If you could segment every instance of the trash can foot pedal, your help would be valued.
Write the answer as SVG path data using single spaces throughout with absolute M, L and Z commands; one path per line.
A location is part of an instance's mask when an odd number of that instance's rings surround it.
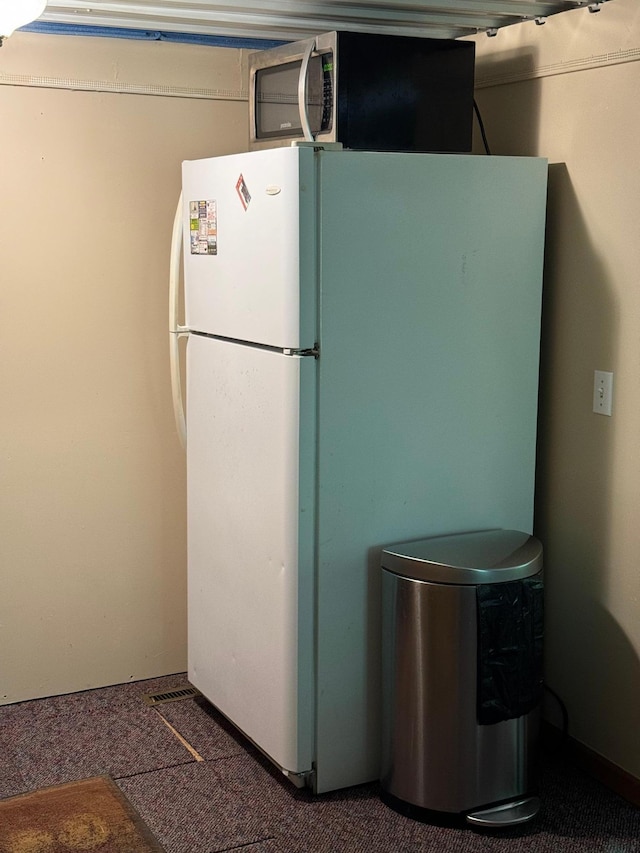
M 540 802 L 538 797 L 528 797 L 470 813 L 465 816 L 467 823 L 475 826 L 496 828 L 513 826 L 524 823 L 532 819 L 539 812 Z

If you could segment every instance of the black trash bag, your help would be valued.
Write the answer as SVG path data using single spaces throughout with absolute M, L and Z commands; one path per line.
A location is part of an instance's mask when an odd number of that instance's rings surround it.
M 532 711 L 541 702 L 543 687 L 543 584 L 540 579 L 528 578 L 523 580 L 477 586 L 478 661 L 477 672 L 477 715 L 479 725 L 488 725 L 519 717 Z

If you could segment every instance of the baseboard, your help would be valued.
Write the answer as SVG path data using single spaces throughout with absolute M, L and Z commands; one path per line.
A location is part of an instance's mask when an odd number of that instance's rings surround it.
M 562 732 L 554 726 L 543 721 L 541 728 L 541 743 L 557 748 L 561 744 L 574 764 L 612 790 L 617 794 L 633 804 L 640 807 L 640 780 L 615 764 L 571 737 L 565 738 Z

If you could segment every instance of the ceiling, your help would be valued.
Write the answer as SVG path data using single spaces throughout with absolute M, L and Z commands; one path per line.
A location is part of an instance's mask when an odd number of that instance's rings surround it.
M 229 0 L 220 3 L 213 0 L 91 0 L 81 4 L 73 0 L 49 0 L 46 11 L 39 20 L 45 23 L 97 27 L 112 27 L 228 37 L 292 40 L 336 29 L 441 38 L 452 38 L 492 31 L 511 24 L 544 19 L 551 15 L 586 7 L 596 12 L 600 4 L 594 0 L 355 0 Z

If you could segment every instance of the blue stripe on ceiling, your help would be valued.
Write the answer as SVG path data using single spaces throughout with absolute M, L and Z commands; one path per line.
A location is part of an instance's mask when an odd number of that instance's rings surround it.
M 189 33 L 167 32 L 129 28 L 101 27 L 40 22 L 36 21 L 19 29 L 22 31 L 49 34 L 102 37 L 161 41 L 194 44 L 216 47 L 247 48 L 259 50 L 276 46 L 285 43 L 281 40 L 274 40 L 250 38 L 213 36 Z

